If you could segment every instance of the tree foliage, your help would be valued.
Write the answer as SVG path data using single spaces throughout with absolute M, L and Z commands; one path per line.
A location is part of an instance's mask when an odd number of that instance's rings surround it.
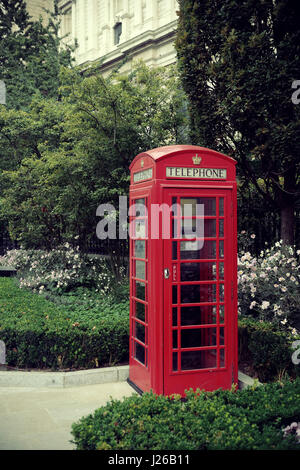
M 194 142 L 221 151 L 238 159 L 241 183 L 250 182 L 265 201 L 275 211 L 279 210 L 281 218 L 281 236 L 287 243 L 293 243 L 295 223 L 294 216 L 296 205 L 299 201 L 300 107 L 292 103 L 292 84 L 299 76 L 300 54 L 300 3 L 292 0 L 179 0 L 180 5 L 178 34 L 176 44 L 183 83 L 189 99 L 192 125 L 192 138 Z
M 3 187 L 3 196 L 0 202 L 0 214 L 8 223 L 11 236 L 28 247 L 49 249 L 65 241 L 78 243 L 82 245 L 94 236 L 97 223 L 96 210 L 100 203 L 112 203 L 118 210 L 119 196 L 128 194 L 129 178 L 129 164 L 137 153 L 149 148 L 181 142 L 187 132 L 188 124 L 185 111 L 185 95 L 180 87 L 178 75 L 175 68 L 164 68 L 150 69 L 140 62 L 127 77 L 116 73 L 106 79 L 93 69 L 88 76 L 83 75 L 76 69 L 63 68 L 61 74 L 61 102 L 54 99 L 34 98 L 28 111 L 4 110 L 0 115 L 7 138 L 12 142 L 12 153 L 18 164 L 17 168 L 4 172 Z
M 33 95 L 37 93 L 47 97 L 56 97 L 58 93 L 59 81 L 59 70 L 62 65 L 66 66 L 72 63 L 71 55 L 73 48 L 69 47 L 60 48 L 59 26 L 60 22 L 56 2 L 54 12 L 49 12 L 47 25 L 43 25 L 42 19 L 36 21 L 32 20 L 26 10 L 26 2 L 22 0 L 0 0 L 0 78 L 5 81 L 7 92 L 7 107 L 17 109 L 25 109 L 30 105 Z

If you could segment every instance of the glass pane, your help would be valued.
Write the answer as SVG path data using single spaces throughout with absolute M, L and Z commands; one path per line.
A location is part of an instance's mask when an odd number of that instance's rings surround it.
M 180 267 L 181 275 L 181 281 L 199 281 L 212 280 L 216 280 L 216 263 L 207 263 L 181 263 Z
M 188 216 L 216 216 L 216 198 L 199 197 L 201 198 L 181 198 L 181 204 L 183 215 Z
M 219 216 L 224 216 L 224 198 L 219 198 Z
M 146 211 L 145 200 L 144 198 L 140 199 L 136 199 L 135 202 L 135 208 L 134 215 L 137 217 L 142 217 L 146 215 Z
M 212 240 L 199 240 L 197 241 L 185 241 L 180 243 L 180 251 L 181 259 L 216 259 L 216 241 Z
M 173 347 L 175 350 L 178 346 L 177 335 L 177 330 L 174 330 L 173 333 Z
M 191 329 L 181 330 L 181 347 L 184 348 L 198 347 L 209 346 L 216 346 L 216 328 L 202 328 L 200 329 Z
M 224 237 L 224 219 L 219 219 L 219 237 Z
M 225 263 L 221 262 L 219 264 L 219 278 L 220 280 L 224 280 L 224 264 Z
M 134 322 L 134 336 L 142 342 L 145 343 L 145 326 L 141 324 L 138 322 Z
M 205 284 L 203 285 L 181 285 L 181 303 L 189 303 L 210 302 L 216 302 L 216 284 Z
M 172 222 L 172 238 L 177 238 L 179 237 L 178 232 L 178 223 L 177 219 L 173 219 Z
M 225 319 L 225 305 L 220 305 L 219 308 L 219 314 L 220 318 L 219 319 L 220 323 L 224 323 Z
M 220 284 L 219 287 L 219 301 L 222 302 L 224 301 L 224 284 Z
M 196 198 L 198 199 L 197 203 L 200 204 L 204 204 L 204 216 L 215 216 L 216 214 L 216 199 L 214 198 L 209 198 L 204 197 L 200 198 Z
M 146 263 L 144 261 L 136 260 L 135 261 L 135 277 L 139 278 L 144 280 L 145 278 L 146 267 Z
M 182 217 L 203 216 L 204 214 L 204 210 L 203 203 L 201 202 L 197 202 L 201 199 L 199 198 L 182 198 L 180 199 L 181 209 L 181 213 Z
M 138 281 L 134 281 L 135 283 L 135 297 L 136 297 L 142 300 L 146 300 L 145 295 L 145 289 L 146 291 L 145 284 L 143 283 Z
M 203 223 L 204 219 L 184 219 L 180 220 L 180 229 L 182 237 L 183 238 L 193 238 L 198 237 L 203 238 L 204 234 L 204 230 Z
M 136 318 L 141 319 L 139 320 L 145 321 L 145 304 L 140 303 L 142 302 L 136 302 L 136 301 L 134 302 L 135 306 L 135 314 Z
M 200 286 L 198 285 L 182 285 L 181 288 L 181 303 L 199 303 L 200 301 Z
M 201 306 L 181 307 L 181 325 L 184 326 L 192 325 L 215 324 L 216 322 L 216 306 L 212 306 Z
M 140 220 L 135 220 L 135 231 L 134 236 L 137 238 L 147 238 L 146 229 L 146 220 L 142 219 Z
M 177 326 L 177 307 L 173 307 L 172 312 L 172 324 L 173 326 Z
M 224 241 L 222 240 L 223 241 L 219 241 L 219 256 L 220 258 L 224 258 Z
M 220 349 L 220 367 L 225 367 L 225 349 Z
M 174 286 L 173 284 L 172 289 L 172 302 L 173 304 L 177 304 L 177 286 Z
M 183 351 L 181 354 L 181 370 L 190 370 L 206 368 L 216 368 L 216 350 L 210 350 L 208 351 Z
M 177 242 L 172 242 L 172 259 L 175 260 L 177 259 Z
M 137 258 L 141 258 L 145 259 L 146 255 L 145 254 L 146 241 L 144 240 L 135 240 L 134 243 L 134 256 Z
M 223 345 L 225 344 L 224 335 L 224 327 L 221 327 L 220 330 L 220 345 L 224 346 Z
M 175 352 L 173 354 L 173 371 L 177 371 L 178 369 L 178 354 L 179 353 Z
M 207 237 L 216 237 L 216 219 L 205 219 L 204 222 L 204 236 Z
M 143 364 L 145 364 L 145 348 L 141 345 L 140 344 L 135 342 L 134 345 L 134 349 L 135 349 L 134 353 L 134 357 Z
M 173 216 L 176 216 L 178 212 L 177 197 L 172 197 L 172 212 L 171 212 Z
M 197 218 L 199 219 L 184 219 L 180 220 L 180 228 L 182 237 L 191 238 L 216 237 L 216 219 L 203 219 Z

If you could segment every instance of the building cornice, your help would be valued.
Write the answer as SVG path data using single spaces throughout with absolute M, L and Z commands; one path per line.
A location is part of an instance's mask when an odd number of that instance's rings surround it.
M 157 47 L 165 42 L 169 43 L 176 35 L 177 20 L 173 21 L 173 22 L 163 26 L 156 31 L 150 30 L 144 32 L 137 36 L 117 45 L 115 49 L 107 54 L 94 60 L 86 61 L 80 65 L 84 68 L 88 68 L 88 66 L 100 62 L 99 67 L 102 71 L 106 71 L 106 69 L 110 69 L 126 57 L 131 58 L 149 48 L 153 47 Z

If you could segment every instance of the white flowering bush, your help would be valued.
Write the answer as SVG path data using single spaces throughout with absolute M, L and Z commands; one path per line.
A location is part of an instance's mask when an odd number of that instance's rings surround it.
M 283 245 L 282 241 L 279 241 L 271 248 L 261 252 L 258 257 L 253 256 L 250 252 L 241 251 L 238 258 L 239 313 L 245 315 L 250 315 L 261 320 L 275 322 L 282 328 L 290 330 L 293 335 L 298 336 L 300 328 L 300 300 L 299 293 L 300 271 L 298 259 L 300 251 L 296 252 L 294 247 Z
M 289 435 L 294 435 L 297 442 L 300 444 L 300 422 L 293 422 L 288 426 L 283 429 L 283 433 L 284 437 L 287 437 Z
M 0 264 L 15 267 L 19 273 L 19 277 L 20 287 L 28 288 L 40 293 L 47 291 L 51 291 L 57 293 L 67 292 L 75 288 L 82 287 L 94 288 L 99 293 L 106 295 L 115 287 L 116 281 L 108 267 L 106 261 L 96 256 L 92 257 L 80 252 L 79 247 L 75 248 L 71 247 L 69 243 L 65 243 L 64 245 L 50 251 L 36 250 L 11 250 L 4 256 L 0 258 Z

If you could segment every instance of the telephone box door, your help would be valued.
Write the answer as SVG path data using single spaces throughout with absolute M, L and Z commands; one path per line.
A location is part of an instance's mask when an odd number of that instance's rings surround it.
M 183 395 L 186 388 L 213 390 L 219 388 L 230 388 L 237 379 L 237 366 L 234 362 L 236 355 L 236 321 L 232 285 L 236 281 L 233 277 L 235 260 L 231 258 L 234 251 L 231 246 L 235 231 L 233 220 L 233 208 L 232 191 L 228 189 L 164 189 L 164 202 L 172 206 L 169 222 L 170 237 L 165 236 L 164 242 L 164 394 L 179 393 Z

